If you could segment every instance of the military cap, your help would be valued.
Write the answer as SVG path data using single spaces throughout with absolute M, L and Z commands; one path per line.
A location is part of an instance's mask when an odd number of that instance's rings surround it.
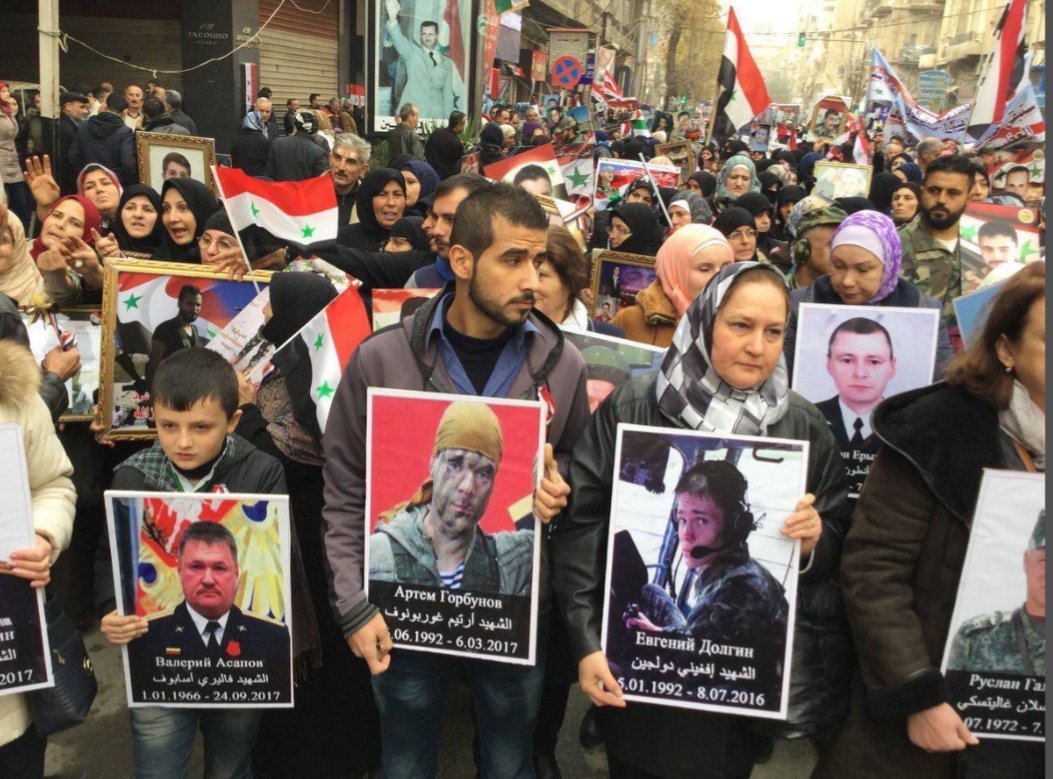
M 787 231 L 795 238 L 800 238 L 810 229 L 820 226 L 837 226 L 847 218 L 847 214 L 830 200 L 819 195 L 809 195 L 797 203 L 792 210 L 787 220 Z
M 604 380 L 616 385 L 627 380 L 630 376 L 630 367 L 624 358 L 614 349 L 599 345 L 586 347 L 581 353 L 587 367 L 587 378 L 591 380 Z

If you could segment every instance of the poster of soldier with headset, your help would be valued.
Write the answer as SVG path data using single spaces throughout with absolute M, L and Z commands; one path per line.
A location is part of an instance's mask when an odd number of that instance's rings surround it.
M 972 733 L 981 738 L 1044 741 L 1045 707 L 1045 478 L 1043 473 L 986 470 L 982 481 L 942 665 L 952 705 Z
M 618 468 L 612 496 L 602 637 L 604 652 L 627 700 L 776 719 L 786 719 L 799 564 L 799 543 L 779 532 L 805 489 L 809 443 L 779 439 L 721 435 L 619 424 L 615 460 Z

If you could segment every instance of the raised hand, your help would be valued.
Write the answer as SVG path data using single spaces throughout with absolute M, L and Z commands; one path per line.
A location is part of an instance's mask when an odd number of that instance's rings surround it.
M 40 158 L 35 156 L 27 158 L 26 167 L 23 173 L 25 181 L 29 187 L 39 210 L 48 208 L 61 197 L 61 190 L 53 176 L 51 163 L 49 155 L 44 154 L 42 162 Z
M 103 257 L 121 258 L 123 254 L 113 233 L 102 236 L 95 228 L 91 228 L 91 233 L 93 237 L 93 241 L 96 252 Z

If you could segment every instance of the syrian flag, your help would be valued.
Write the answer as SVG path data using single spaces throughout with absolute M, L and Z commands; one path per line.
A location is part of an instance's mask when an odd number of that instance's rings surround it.
M 324 432 L 332 400 L 347 364 L 358 345 L 372 332 L 364 305 L 356 288 L 349 287 L 332 301 L 285 344 L 276 351 L 273 362 L 281 366 L 292 400 L 296 418 L 302 424 L 311 419 L 316 420 L 319 434 Z
M 225 209 L 233 227 L 240 235 L 248 229 L 261 228 L 280 240 L 304 249 L 316 244 L 336 241 L 338 227 L 338 207 L 331 177 L 327 174 L 297 182 L 273 182 L 263 181 L 246 174 L 240 169 L 214 166 L 213 171 Z
M 982 150 L 1000 149 L 1026 140 L 1031 144 L 1040 144 L 1045 142 L 1045 127 L 1043 114 L 1037 103 L 1037 98 L 1032 86 L 1028 81 L 1013 97 L 1006 105 L 1002 121 L 990 125 L 977 141 L 976 148 Z
M 631 135 L 637 137 L 650 137 L 651 133 L 648 127 L 646 119 L 640 118 L 632 119 L 630 123 Z
M 735 135 L 739 129 L 746 126 L 772 102 L 767 92 L 763 77 L 750 53 L 733 8 L 730 8 L 723 54 L 718 74 L 718 88 L 720 93 L 715 110 L 714 134 L 721 139 Z
M 1006 6 L 1000 19 L 995 28 L 995 48 L 989 57 L 979 82 L 968 124 L 968 133 L 974 137 L 980 137 L 988 130 L 989 126 L 1000 122 L 1005 114 L 1007 103 L 1015 93 L 1019 92 L 1023 81 L 1028 78 L 1026 59 L 1026 0 L 1011 0 Z

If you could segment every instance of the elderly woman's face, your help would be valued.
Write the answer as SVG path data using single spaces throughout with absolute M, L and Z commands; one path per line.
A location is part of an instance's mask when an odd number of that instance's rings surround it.
M 909 221 L 915 216 L 918 206 L 918 200 L 913 191 L 905 186 L 896 190 L 893 195 L 891 203 L 892 207 L 892 217 L 898 223 Z
M 748 192 L 750 188 L 751 178 L 748 167 L 741 165 L 736 165 L 729 173 L 726 183 L 726 188 L 733 196 L 738 197 Z
M 718 310 L 713 327 L 711 351 L 712 366 L 720 378 L 736 389 L 749 390 L 767 380 L 774 372 L 782 351 L 788 312 L 785 292 L 767 281 L 747 281 L 737 285 Z
M 844 303 L 850 305 L 861 305 L 870 301 L 879 290 L 884 274 L 884 264 L 871 252 L 859 246 L 849 245 L 841 245 L 832 250 L 829 275 L 832 287 Z

